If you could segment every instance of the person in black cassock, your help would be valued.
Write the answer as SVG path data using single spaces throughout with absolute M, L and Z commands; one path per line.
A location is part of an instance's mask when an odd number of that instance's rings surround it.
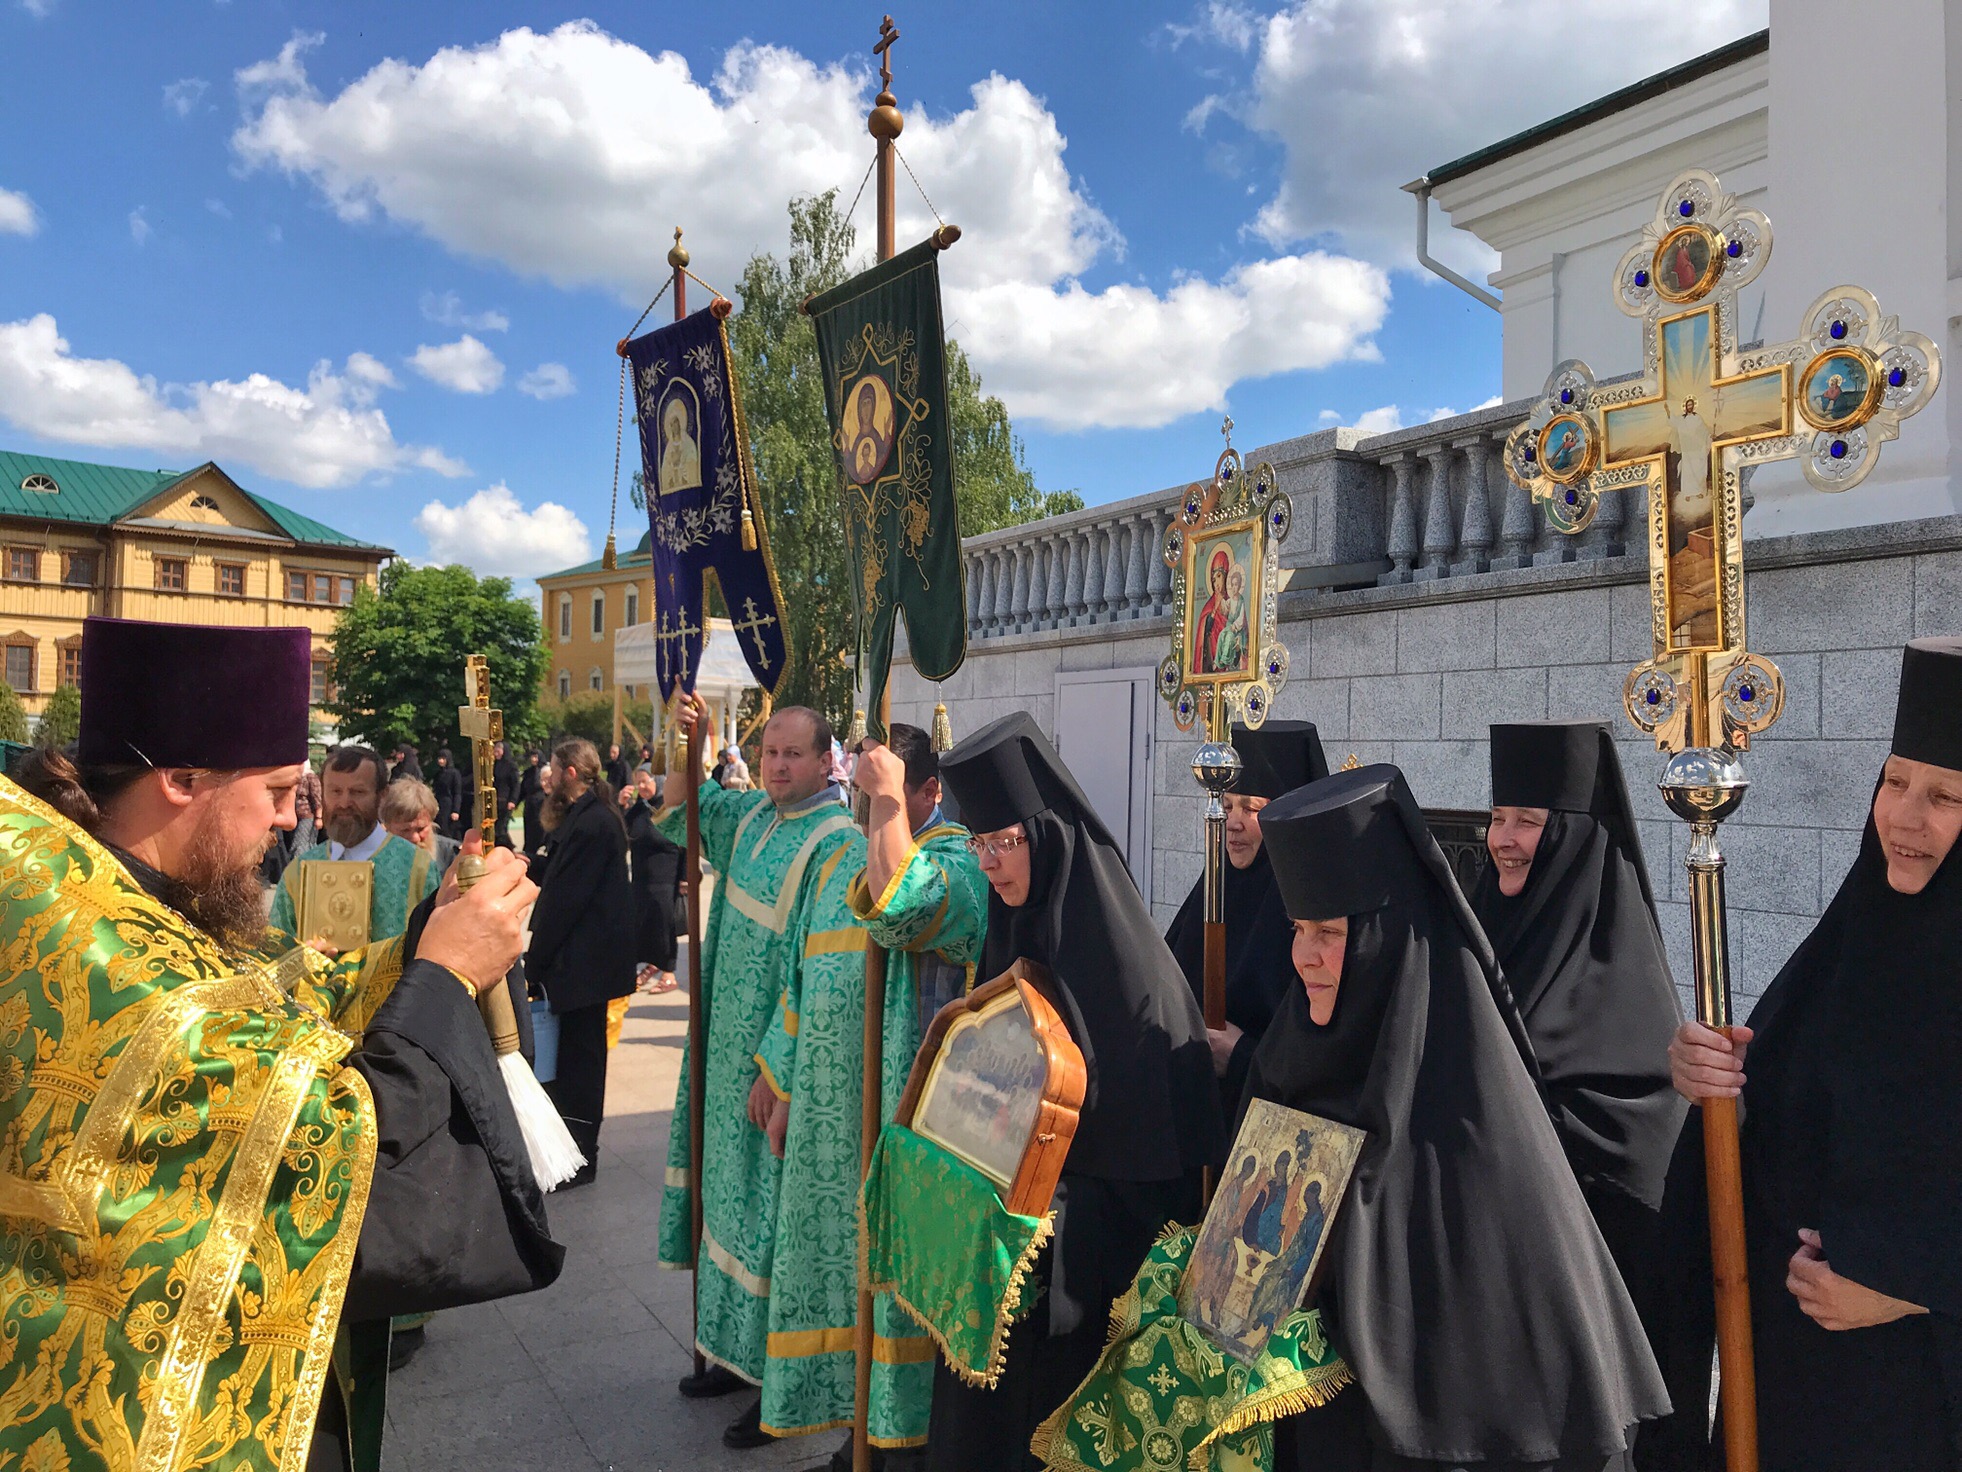
M 295 1390 L 321 1397 L 305 1468 L 317 1472 L 378 1465 L 380 1416 L 357 1414 L 351 1434 L 347 1394 L 379 1412 L 390 1316 L 469 1304 L 546 1287 L 559 1276 L 565 1249 L 550 1237 L 541 1193 L 474 997 L 477 977 L 498 983 L 519 952 L 523 909 L 535 892 L 516 858 L 491 855 L 487 875 L 467 897 L 448 887 L 415 910 L 403 944 L 404 968 L 344 1061 L 360 1074 L 373 1105 L 373 1176 L 357 1183 L 366 1200 L 340 1310 L 341 1338 L 361 1373 L 311 1363 Z M 219 628 L 91 618 L 84 623 L 82 712 L 76 748 L 30 752 L 13 773 L 20 786 L 103 843 L 128 879 L 243 961 L 266 943 L 264 911 L 256 869 L 268 835 L 293 821 L 284 799 L 305 772 L 311 663 L 309 633 L 303 628 Z M 149 935 L 124 934 L 133 975 Z M 222 1016 L 192 1001 L 177 1026 Z M 212 1194 L 231 1189 L 222 1157 L 208 1177 Z M 185 1373 L 207 1374 L 217 1362 L 192 1349 Z M 265 1008 L 264 1036 L 275 1036 L 283 1013 Z M 112 1331 L 111 1357 L 126 1352 Z
M 599 1134 L 605 1104 L 607 1002 L 633 993 L 635 970 L 634 899 L 627 870 L 627 834 L 593 744 L 577 738 L 563 742 L 553 751 L 550 789 L 541 815 L 548 833 L 547 855 L 537 879 L 541 892 L 533 914 L 525 968 L 530 982 L 541 990 L 560 1022 L 556 1077 L 546 1088 L 588 1162 L 560 1190 L 590 1183 L 596 1176 Z
M 1532 1073 L 1530 1047 L 1485 938 L 1397 768 L 1378 764 L 1335 775 L 1276 801 L 1262 813 L 1263 836 L 1295 934 L 1291 956 L 1298 979 L 1253 1059 L 1247 1094 L 1365 1130 L 1368 1135 L 1329 1239 L 1319 1304 L 1357 1384 L 1324 1406 L 1278 1426 L 1276 1467 L 1316 1472 L 1393 1472 L 1470 1467 L 1476 1472 L 1593 1472 L 1622 1465 L 1637 1424 L 1669 1408 L 1642 1326 L 1578 1188 Z
M 435 756 L 436 767 L 430 784 L 438 803 L 437 820 L 438 831 L 447 837 L 461 839 L 470 817 L 464 774 L 454 765 L 449 748 L 441 748 Z
M 1055 1237 L 1038 1263 L 1034 1309 L 1009 1332 L 1003 1376 L 992 1392 L 969 1387 L 938 1363 L 928 1439 L 929 1467 L 994 1472 L 1039 1466 L 1028 1450 L 1033 1431 L 1090 1371 L 1105 1344 L 1111 1302 L 1127 1288 L 1154 1239 L 1168 1222 L 1197 1219 L 1199 1171 L 1223 1148 L 1218 1095 L 1201 1013 L 1136 888 L 1117 844 L 1032 719 L 1019 711 L 980 730 L 940 758 L 940 780 L 962 811 L 992 889 L 981 977 L 993 978 L 1022 956 L 1045 965 L 1054 981 L 1061 1010 L 1087 1067 L 1088 1090 L 1055 1198 Z
M 1259 814 L 1273 799 L 1329 774 L 1326 759 L 1313 722 L 1269 720 L 1257 730 L 1236 723 L 1231 738 L 1243 765 L 1239 779 L 1222 800 L 1227 811 L 1224 904 L 1226 951 L 1226 1028 L 1207 1031 L 1225 1117 L 1238 1110 L 1251 1059 L 1275 1011 L 1294 985 L 1289 959 L 1292 930 L 1273 880 L 1271 866 L 1262 844 Z M 1166 934 L 1166 941 L 1204 1011 L 1204 876 L 1202 871 Z
M 642 969 L 644 989 L 663 992 L 675 989 L 674 970 L 678 954 L 677 909 L 683 850 L 656 827 L 655 820 L 661 802 L 657 778 L 644 766 L 635 773 L 634 799 L 625 809 L 635 903 L 636 957 Z
M 404 742 L 398 745 L 394 750 L 389 776 L 391 782 L 405 777 L 412 778 L 419 781 L 423 780 L 423 772 L 418 759 L 417 749 L 413 744 Z
M 1855 861 L 1823 917 L 1778 974 L 1730 1045 L 1711 1029 L 1685 1022 L 1670 1050 L 1677 1087 L 1691 1100 L 1742 1095 L 1742 1159 L 1761 1462 L 1764 1472 L 1953 1472 L 1962 1466 L 1962 856 L 1962 639 L 1916 640 L 1904 652 L 1896 725 Z M 1681 1413 L 1640 1454 L 1644 1469 L 1722 1467 L 1721 1433 L 1712 1438 L 1705 1414 L 1714 1330 L 1700 1118 L 1692 1113 L 1672 1168 L 1664 1208 L 1672 1274 L 1664 1363 Z
M 1603 722 L 1545 722 L 1494 725 L 1491 729 L 1492 817 L 1487 840 L 1491 859 L 1471 898 L 1518 1008 L 1567 1158 L 1644 1324 L 1654 1325 L 1658 1305 L 1659 1211 L 1664 1182 L 1686 1108 L 1668 1076 L 1667 1045 L 1683 1017 L 1668 966 L 1628 792 L 1609 729 Z
M 516 763 L 511 759 L 506 744 L 499 740 L 494 749 L 493 779 L 496 801 L 496 841 L 499 846 L 511 847 L 508 823 L 518 805 L 520 777 Z

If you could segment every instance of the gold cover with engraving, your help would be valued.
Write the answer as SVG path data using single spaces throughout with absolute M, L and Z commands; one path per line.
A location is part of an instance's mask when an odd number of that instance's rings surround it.
M 297 919 L 301 937 L 309 941 L 323 940 L 340 953 L 360 948 L 369 943 L 374 879 L 372 863 L 364 861 L 307 860 L 300 864 L 301 878 Z

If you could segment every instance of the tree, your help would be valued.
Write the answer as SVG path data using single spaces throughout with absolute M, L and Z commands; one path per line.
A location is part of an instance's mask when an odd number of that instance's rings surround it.
M 385 754 L 398 741 L 414 742 L 426 765 L 434 749 L 462 746 L 456 711 L 464 701 L 463 666 L 466 655 L 483 653 L 488 661 L 493 704 L 503 711 L 506 739 L 516 747 L 545 735 L 538 711 L 539 686 L 549 659 L 535 606 L 512 595 L 508 578 L 480 578 L 463 566 L 416 568 L 397 560 L 381 571 L 379 592 L 357 586 L 354 603 L 341 613 L 330 638 L 336 691 L 325 708 L 339 717 L 342 739 L 363 738 Z
M 836 471 L 813 326 L 798 308 L 807 297 L 841 282 L 868 263 L 854 259 L 855 231 L 837 210 L 835 190 L 790 203 L 791 247 L 787 261 L 762 253 L 751 258 L 740 277 L 741 310 L 730 322 L 730 337 L 779 584 L 793 593 L 785 610 L 793 664 L 779 703 L 808 704 L 844 726 L 851 704 L 855 613 Z M 962 536 L 967 536 L 1082 506 L 1074 492 L 1040 493 L 1025 463 L 1023 446 L 1000 399 L 982 394 L 981 382 L 957 344 L 948 343 L 948 382 Z
M 80 727 L 81 705 L 79 690 L 72 683 L 58 686 L 45 705 L 36 733 L 36 743 L 47 749 L 62 749 L 78 739 Z
M 29 738 L 29 728 L 26 712 L 13 688 L 4 681 L 0 679 L 0 740 L 25 744 Z

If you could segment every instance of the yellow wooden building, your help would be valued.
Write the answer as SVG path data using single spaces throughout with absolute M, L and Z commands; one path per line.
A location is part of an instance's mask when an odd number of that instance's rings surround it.
M 78 684 L 81 622 L 88 615 L 216 625 L 307 626 L 315 633 L 313 696 L 316 706 L 329 698 L 332 679 L 325 638 L 358 582 L 372 586 L 391 549 L 363 542 L 248 491 L 212 462 L 188 471 L 139 470 L 0 451 L 0 674 L 35 715 L 59 684 Z
M 616 569 L 605 569 L 602 558 L 536 579 L 541 592 L 541 616 L 550 658 L 544 679 L 544 694 L 562 699 L 583 691 L 614 692 L 614 636 L 617 629 L 641 623 L 652 611 L 650 538 L 645 533 L 633 550 L 620 553 Z M 628 685 L 619 692 L 627 698 L 646 697 L 649 691 Z

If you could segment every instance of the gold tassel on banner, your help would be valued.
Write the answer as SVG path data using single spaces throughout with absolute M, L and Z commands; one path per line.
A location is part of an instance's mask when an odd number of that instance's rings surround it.
M 601 561 L 602 569 L 609 571 L 616 570 L 618 566 L 617 544 L 613 531 L 609 530 L 605 543 Z
M 746 500 L 741 513 L 741 544 L 744 551 L 753 553 L 759 547 L 756 529 L 750 508 Z
M 845 744 L 848 749 L 852 749 L 867 738 L 868 728 L 866 712 L 862 709 L 854 708 Z
M 931 749 L 936 753 L 943 753 L 952 749 L 954 740 L 946 705 L 942 703 L 936 703 L 931 724 L 930 743 Z

